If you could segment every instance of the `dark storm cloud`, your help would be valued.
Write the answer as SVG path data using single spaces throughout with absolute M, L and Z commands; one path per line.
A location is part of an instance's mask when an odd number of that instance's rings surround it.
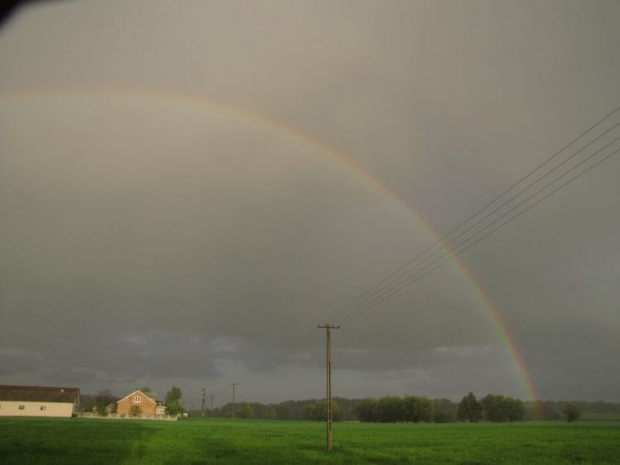
M 38 352 L 16 349 L 6 348 L 1 350 L 0 351 L 0 374 L 5 375 L 10 375 L 21 374 L 38 371 L 43 365 L 43 356 Z
M 507 354 L 501 347 L 488 345 L 489 346 L 462 346 L 438 347 L 434 349 L 414 351 L 410 350 L 350 349 L 344 349 L 337 351 L 338 366 L 346 370 L 364 370 L 381 372 L 397 370 L 401 368 L 426 370 L 436 366 L 450 367 L 458 364 L 464 368 L 479 364 L 483 362 L 492 365 L 493 361 L 503 363 L 507 361 Z

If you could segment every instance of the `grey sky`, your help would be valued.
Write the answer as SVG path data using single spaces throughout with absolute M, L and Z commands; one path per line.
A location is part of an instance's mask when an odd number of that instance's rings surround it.
M 262 401 L 323 396 L 323 343 L 300 344 L 325 319 L 436 240 L 411 211 L 442 235 L 620 104 L 620 4 L 612 1 L 351 1 L 179 2 L 78 0 L 36 3 L 14 15 L 0 30 L 0 312 L 0 383 L 76 385 L 88 393 L 111 387 L 118 395 L 145 384 L 162 394 L 175 383 L 184 390 L 187 405 L 197 407 L 203 386 L 221 403 L 229 400 L 229 383 L 237 381 L 240 399 Z M 521 353 L 540 397 L 618 400 L 620 378 L 613 355 L 620 352 L 620 216 L 620 155 L 613 157 L 459 257 L 487 295 Z M 334 391 L 348 397 L 414 394 L 458 399 L 470 391 L 526 397 L 527 392 L 489 312 L 459 266 L 453 261 L 334 332 Z M 356 164 L 376 178 L 372 183 L 350 168 Z

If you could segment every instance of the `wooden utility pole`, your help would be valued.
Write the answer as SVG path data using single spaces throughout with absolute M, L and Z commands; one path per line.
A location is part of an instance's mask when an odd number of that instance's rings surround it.
M 209 395 L 210 399 L 210 417 L 213 417 L 213 394 L 211 394 Z
M 235 427 L 235 388 L 238 383 L 231 383 L 232 389 L 232 428 L 234 431 Z
M 203 387 L 202 390 L 202 407 L 201 412 L 203 418 L 205 415 L 205 399 L 206 391 Z
M 326 329 L 326 401 L 327 413 L 326 417 L 327 429 L 327 447 L 328 451 L 332 451 L 332 411 L 331 388 L 331 329 L 338 329 L 341 327 L 327 324 L 322 326 L 318 324 L 318 328 Z

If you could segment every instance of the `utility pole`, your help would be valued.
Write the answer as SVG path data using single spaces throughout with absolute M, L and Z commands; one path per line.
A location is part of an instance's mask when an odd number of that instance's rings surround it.
M 331 329 L 338 329 L 341 327 L 327 324 L 322 326 L 318 324 L 318 328 L 322 329 L 326 329 L 326 400 L 327 414 L 326 418 L 327 426 L 327 447 L 328 451 L 332 451 L 332 411 L 331 388 Z
M 205 401 L 206 391 L 203 387 L 202 390 L 202 407 L 201 412 L 203 418 L 205 415 Z
M 213 394 L 211 394 L 209 395 L 210 399 L 210 417 L 213 417 Z
M 231 383 L 232 389 L 232 428 L 234 431 L 235 427 L 235 388 L 238 383 Z

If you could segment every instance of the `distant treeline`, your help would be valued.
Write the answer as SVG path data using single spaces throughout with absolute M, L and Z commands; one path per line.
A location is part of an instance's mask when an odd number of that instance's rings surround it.
M 537 406 L 531 401 L 523 401 L 513 398 L 490 394 L 478 400 L 471 393 L 458 402 L 443 398 L 431 399 L 421 396 L 388 396 L 381 398 L 350 399 L 339 397 L 333 397 L 333 421 L 392 422 L 429 422 L 444 423 L 462 421 L 482 421 L 505 422 L 539 419 L 538 412 L 542 412 L 546 420 L 565 420 L 565 411 L 568 404 L 576 405 L 582 414 L 620 414 L 620 403 L 600 401 L 539 401 Z M 240 402 L 235 405 L 235 417 L 241 418 L 292 420 L 325 420 L 325 399 L 308 399 L 306 400 L 289 400 L 274 404 L 267 404 L 252 402 Z M 232 402 L 212 410 L 206 409 L 203 414 L 207 417 L 228 418 L 232 417 Z M 202 416 L 203 412 L 194 410 L 191 416 Z
M 539 411 L 546 420 L 565 420 L 568 405 L 576 409 L 580 415 L 620 414 L 620 403 L 600 401 L 540 401 L 536 404 L 531 401 L 524 401 L 499 395 L 489 394 L 479 400 L 470 392 L 459 403 L 445 398 L 432 399 L 422 396 L 387 396 L 380 398 L 351 399 L 340 397 L 333 397 L 333 421 L 354 421 L 387 423 L 394 422 L 427 422 L 444 423 L 462 421 L 474 422 L 479 421 L 507 422 L 539 419 Z M 325 399 L 308 399 L 306 400 L 289 400 L 274 404 L 240 402 L 235 405 L 235 417 L 240 418 L 291 420 L 324 420 L 326 416 Z M 82 394 L 81 399 L 81 411 L 90 412 L 96 409 L 103 414 L 109 405 L 114 405 L 119 398 L 108 389 L 103 389 L 95 395 Z M 223 418 L 232 417 L 232 403 L 220 407 L 210 410 L 189 412 L 193 416 L 209 416 Z M 142 392 L 150 392 L 150 388 L 144 387 Z
M 620 403 L 601 401 L 538 401 L 544 418 L 550 420 L 554 420 L 563 419 L 563 413 L 568 405 L 572 404 L 576 406 L 582 414 L 620 414 Z M 526 408 L 530 413 L 530 418 L 535 418 L 534 411 L 534 402 L 525 402 Z

